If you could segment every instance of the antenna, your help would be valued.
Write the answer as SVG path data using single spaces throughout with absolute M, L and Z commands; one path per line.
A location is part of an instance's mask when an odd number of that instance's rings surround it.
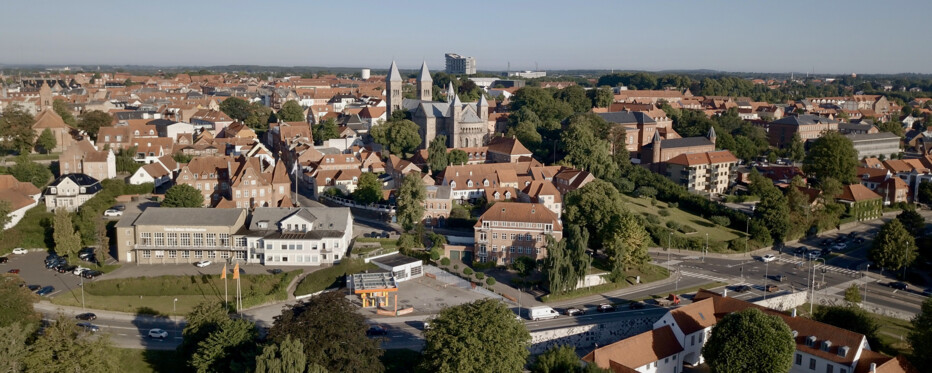
M 539 67 L 537 62 L 535 60 L 535 71 L 539 71 Z

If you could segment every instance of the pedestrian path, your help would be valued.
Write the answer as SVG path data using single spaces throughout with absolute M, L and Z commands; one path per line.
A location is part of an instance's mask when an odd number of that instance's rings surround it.
M 842 274 L 853 277 L 858 277 L 862 276 L 862 272 L 858 271 L 835 266 L 818 263 L 814 266 L 816 270 L 824 270 Z M 801 260 L 796 258 L 788 257 L 778 257 L 777 260 L 783 262 L 795 265 L 798 267 L 806 266 L 807 261 Z

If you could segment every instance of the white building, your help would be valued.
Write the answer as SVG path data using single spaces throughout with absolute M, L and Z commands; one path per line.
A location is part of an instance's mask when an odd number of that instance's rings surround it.
M 353 237 L 353 219 L 349 208 L 256 208 L 250 217 L 244 237 L 248 253 L 246 262 L 283 266 L 311 266 L 339 263 L 348 251 Z
M 41 191 L 32 184 L 27 182 L 20 182 L 11 175 L 0 175 L 0 201 L 6 201 L 11 209 L 10 220 L 2 229 L 9 229 L 13 227 L 20 221 L 27 211 L 38 204 L 38 201 L 41 196 Z
M 446 67 L 446 74 L 461 74 L 469 75 L 476 74 L 476 60 L 472 57 L 461 56 L 455 53 L 445 53 Z
M 59 208 L 63 208 L 69 211 L 76 211 L 80 206 L 99 192 L 102 188 L 98 180 L 84 174 L 67 174 L 58 178 L 51 183 L 46 190 L 45 197 L 46 206 L 48 211 L 53 211 Z
M 384 270 L 392 273 L 395 282 L 398 283 L 423 276 L 423 263 L 421 260 L 396 253 L 382 257 L 373 258 L 370 262 Z

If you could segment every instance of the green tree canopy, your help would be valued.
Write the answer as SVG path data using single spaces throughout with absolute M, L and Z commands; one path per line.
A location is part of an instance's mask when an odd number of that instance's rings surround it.
M 280 120 L 287 122 L 306 122 L 306 118 L 304 113 L 304 109 L 298 102 L 293 100 L 289 100 L 283 104 L 277 115 Z
M 354 201 L 360 204 L 367 205 L 378 202 L 382 199 L 382 186 L 378 179 L 378 176 L 373 173 L 367 172 L 363 172 L 359 178 L 357 187 L 353 194 Z
M 460 149 L 452 149 L 448 155 L 448 161 L 449 165 L 465 165 L 468 161 L 468 154 L 464 151 Z
M 612 225 L 619 216 L 627 212 L 622 203 L 623 199 L 614 186 L 605 181 L 597 179 L 576 190 L 569 192 L 564 199 L 565 212 L 563 216 L 564 226 L 575 225 L 585 228 L 589 232 L 590 244 L 593 249 L 602 249 L 605 245 L 605 232 L 609 232 Z
M 220 324 L 218 328 L 210 333 L 207 338 L 199 342 L 196 351 L 187 363 L 199 373 L 242 372 L 250 372 L 255 363 L 257 333 L 254 322 L 243 319 L 228 319 Z
M 55 251 L 60 255 L 69 257 L 69 261 L 74 261 L 81 248 L 82 239 L 80 233 L 75 231 L 72 220 L 71 214 L 63 208 L 59 208 L 55 212 L 53 227 L 53 237 L 55 245 Z
M 584 88 L 577 85 L 571 85 L 562 89 L 555 94 L 555 98 L 568 104 L 574 112 L 581 113 L 590 111 L 593 105 L 592 100 L 588 97 Z
M 113 117 L 108 113 L 98 110 L 94 110 L 89 112 L 84 113 L 79 116 L 78 127 L 86 132 L 92 139 L 96 140 L 101 127 L 111 126 L 113 122 Z
M 0 200 L 0 239 L 4 238 L 3 237 L 3 228 L 13 219 L 10 215 L 12 212 L 12 208 L 9 202 L 7 201 Z
M 187 184 L 176 184 L 168 189 L 162 202 L 160 207 L 202 207 L 204 203 L 204 198 L 200 191 Z
M 424 333 L 425 343 L 422 366 L 425 371 L 445 373 L 450 372 L 466 373 L 481 372 L 521 372 L 526 362 L 530 336 L 523 322 L 515 318 L 515 314 L 500 301 L 489 299 L 484 299 L 473 302 L 443 309 L 431 324 L 431 328 Z
M 75 126 L 76 124 L 75 118 L 70 109 L 67 102 L 62 99 L 54 99 L 53 102 L 53 109 L 62 119 L 67 125 L 71 126 Z
M 845 290 L 844 298 L 847 302 L 855 304 L 862 302 L 862 297 L 860 294 L 859 286 L 857 284 L 853 284 Z
M 912 319 L 912 328 L 907 338 L 912 349 L 911 359 L 915 367 L 928 367 L 932 366 L 932 297 L 925 299 L 922 304 L 920 312 Z
M 426 198 L 426 189 L 419 173 L 415 172 L 406 175 L 398 192 L 396 200 L 396 215 L 398 221 L 407 232 L 414 229 L 419 223 L 423 217 L 425 210 L 423 204 Z
M 0 340 L 5 341 L 0 346 L 0 372 L 9 373 L 15 373 L 22 372 L 24 367 L 24 363 L 29 351 L 29 347 L 27 344 L 31 339 L 34 328 L 30 325 L 18 321 L 6 326 L 0 326 Z
M 187 323 L 182 332 L 182 341 L 178 349 L 185 361 L 190 361 L 193 356 L 197 351 L 201 342 L 205 341 L 211 334 L 219 330 L 224 323 L 230 321 L 228 310 L 221 302 L 202 302 L 194 307 L 192 311 L 186 315 L 186 319 Z
M 855 305 L 849 305 L 845 306 L 824 306 L 817 309 L 813 316 L 814 320 L 865 335 L 872 349 L 879 350 L 884 344 L 878 337 L 878 332 L 881 325 L 869 312 Z
M 794 135 L 789 146 L 787 150 L 787 157 L 796 162 L 800 162 L 804 160 L 806 155 L 804 144 L 801 139 L 798 133 L 794 133 Z
M 416 149 L 421 145 L 422 139 L 420 135 L 418 125 L 409 120 L 392 120 L 376 126 L 370 130 L 370 134 L 376 143 L 380 144 L 392 154 L 397 155 L 402 158 L 406 158 L 413 154 Z
M 917 253 L 916 239 L 912 237 L 903 225 L 899 219 L 893 219 L 883 225 L 874 240 L 868 254 L 868 258 L 882 268 L 890 269 L 895 271 L 908 266 L 915 260 Z
M 113 347 L 108 337 L 104 335 L 96 338 L 84 338 L 78 330 L 73 320 L 60 314 L 57 320 L 44 329 L 44 333 L 35 340 L 25 358 L 25 371 L 43 373 L 74 372 L 118 372 L 116 357 L 110 352 Z
M 858 165 L 857 154 L 850 139 L 835 131 L 829 131 L 813 142 L 808 153 L 805 158 L 803 168 L 804 172 L 814 176 L 820 180 L 828 177 L 833 178 L 847 184 L 855 181 L 856 175 L 856 169 Z
M 922 181 L 918 187 L 917 198 L 919 202 L 928 205 L 932 204 L 932 182 Z
M 229 97 L 222 101 L 219 106 L 221 111 L 226 114 L 231 118 L 237 121 L 244 122 L 249 115 L 250 115 L 251 109 L 249 102 L 241 98 L 235 97 Z
M 271 109 L 259 102 L 255 102 L 251 104 L 249 113 L 243 122 L 250 128 L 259 132 L 267 131 L 270 118 L 275 116 Z
M 38 300 L 36 296 L 26 288 L 20 287 L 18 281 L 14 281 L 6 279 L 0 279 L 0 297 L 3 301 L 0 304 L 0 327 L 6 327 L 18 322 L 22 323 L 24 327 L 32 324 L 37 325 L 42 316 L 34 310 L 33 303 Z
M 304 351 L 304 345 L 298 339 L 293 339 L 289 336 L 285 336 L 285 338 L 280 344 L 272 343 L 264 347 L 261 355 L 257 356 L 256 363 L 256 373 L 294 373 L 317 372 L 324 368 L 315 364 L 313 369 L 318 369 L 315 371 L 309 369 Z
M 53 175 L 47 166 L 38 163 L 31 160 L 24 154 L 23 154 L 16 158 L 16 163 L 10 169 L 10 174 L 18 180 L 22 182 L 29 182 L 41 189 L 47 184 L 48 184 Z
M 443 171 L 449 163 L 446 142 L 447 138 L 443 135 L 439 135 L 430 142 L 428 149 L 428 160 L 431 171 L 435 174 Z
M 711 336 L 703 348 L 702 353 L 712 373 L 755 373 L 788 372 L 791 367 L 796 344 L 789 326 L 777 316 L 768 315 L 755 308 L 749 308 L 728 315 L 721 319 L 712 330 Z
M 532 373 L 573 373 L 582 372 L 582 367 L 579 356 L 575 353 L 575 347 L 568 345 L 556 345 L 547 350 L 543 354 L 539 355 L 530 368 Z
M 575 115 L 569 119 L 569 123 L 561 138 L 566 154 L 564 160 L 578 168 L 588 171 L 598 178 L 605 180 L 613 180 L 618 174 L 618 169 L 609 151 L 609 145 L 605 138 L 607 138 L 607 130 L 602 130 L 599 121 L 605 121 L 590 113 Z
M 614 100 L 614 95 L 611 89 L 607 87 L 601 87 L 587 91 L 587 95 L 591 101 L 591 105 L 594 107 L 605 108 L 609 107 Z
M 12 104 L 6 106 L 0 114 L 0 145 L 7 150 L 16 151 L 22 154 L 26 154 L 33 148 L 36 135 L 32 127 L 35 121 L 34 117 L 19 105 Z
M 905 209 L 895 218 L 900 221 L 912 237 L 922 237 L 925 233 L 925 227 L 926 225 L 925 218 L 914 209 Z
M 42 151 L 47 154 L 57 146 L 56 140 L 50 129 L 46 127 L 42 132 L 36 141 L 35 147 L 38 151 Z
M 269 333 L 268 339 L 281 345 L 289 336 L 303 344 L 307 362 L 319 365 L 331 372 L 369 372 L 380 373 L 385 369 L 379 359 L 382 354 L 377 340 L 367 338 L 365 334 L 367 326 L 364 316 L 356 312 L 356 306 L 350 303 L 342 292 L 326 292 L 299 303 L 285 308 L 281 315 L 277 316 Z
M 527 107 L 532 111 L 543 121 L 553 120 L 556 121 L 561 121 L 573 113 L 573 108 L 565 102 L 554 98 L 552 93 L 547 90 L 537 87 L 531 87 L 527 86 L 517 90 L 511 98 L 511 109 L 515 112 L 520 111 L 521 108 Z
M 333 118 L 330 118 L 317 124 L 312 127 L 312 134 L 315 144 L 320 145 L 325 141 L 332 139 L 336 139 L 340 137 L 339 127 L 338 126 Z

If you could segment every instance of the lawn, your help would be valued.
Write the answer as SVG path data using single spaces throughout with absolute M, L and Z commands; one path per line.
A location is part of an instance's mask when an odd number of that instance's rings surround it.
M 880 348 L 880 352 L 893 356 L 904 354 L 908 355 L 911 351 L 908 341 L 906 341 L 906 337 L 912 329 L 912 322 L 873 313 L 869 313 L 881 325 L 876 336 L 886 345 Z M 798 314 L 809 317 L 809 302 L 797 307 Z M 873 350 L 878 350 L 878 346 L 871 346 Z M 822 306 L 816 305 L 814 309 L 817 310 Z
M 54 217 L 54 213 L 47 212 L 44 204 L 40 204 L 26 211 L 24 216 L 15 227 L 0 233 L 0 255 L 9 254 L 14 247 L 34 248 L 45 248 L 53 246 L 51 225 Z
M 549 294 L 541 297 L 541 302 L 551 302 L 569 299 L 621 289 L 635 284 L 636 277 L 639 276 L 642 284 L 656 281 L 669 277 L 669 271 L 665 268 L 651 264 L 647 264 L 643 267 L 626 272 L 626 281 L 614 283 L 609 283 L 576 290 L 560 294 Z
M 183 315 L 189 312 L 198 304 L 205 301 L 224 301 L 224 282 L 219 275 L 202 275 L 200 276 L 168 276 L 103 280 L 85 283 L 84 301 L 87 307 L 101 309 L 133 313 L 148 313 L 164 315 Z M 242 276 L 241 283 L 243 302 L 243 307 L 250 307 L 274 301 L 287 300 L 287 286 L 301 271 L 291 271 L 275 275 L 269 274 L 248 274 Z M 81 306 L 81 291 L 78 289 L 55 296 L 52 303 L 71 306 Z M 236 280 L 228 279 L 228 300 L 233 301 L 236 290 Z
M 177 351 L 168 350 L 166 351 L 158 350 L 128 349 L 113 347 L 110 351 L 117 360 L 120 372 L 147 373 L 159 373 L 178 372 L 185 371 L 185 361 L 179 357 Z
M 375 242 L 380 244 L 383 249 L 393 250 L 397 248 L 397 239 L 379 238 L 357 238 L 355 241 L 359 243 L 371 243 Z
M 696 231 L 689 233 L 674 232 L 674 241 L 678 237 L 704 240 L 708 233 L 710 251 L 722 251 L 721 247 L 727 247 L 727 242 L 745 236 L 744 232 L 737 231 L 727 227 L 720 226 L 709 220 L 689 213 L 678 208 L 671 208 L 667 202 L 657 201 L 652 205 L 650 198 L 638 198 L 622 195 L 626 207 L 635 213 L 646 217 L 652 215 L 665 226 L 670 221 L 691 228 Z M 666 247 L 666 241 L 660 240 L 659 246 Z M 661 215 L 660 210 L 668 212 L 668 216 Z
M 373 270 L 379 268 L 371 263 L 366 263 L 360 259 L 352 259 L 350 260 L 343 260 L 340 264 L 313 272 L 303 278 L 296 288 L 295 293 L 296 296 L 311 294 L 333 287 L 342 285 L 344 276 L 348 274 L 353 274 L 362 272 L 366 270 Z

